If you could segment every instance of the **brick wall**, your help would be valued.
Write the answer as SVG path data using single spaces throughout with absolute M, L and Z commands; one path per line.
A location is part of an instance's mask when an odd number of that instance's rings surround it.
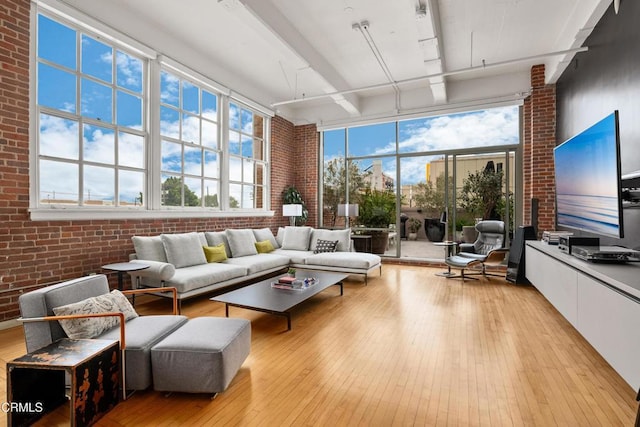
M 297 179 L 296 186 L 300 192 L 306 205 L 309 214 L 307 225 L 313 226 L 317 226 L 318 222 L 318 185 L 319 139 L 317 129 L 315 124 L 296 126 L 293 140 L 295 161 L 293 165 Z
M 271 160 L 272 164 L 271 189 L 272 209 L 276 212 L 273 218 L 238 217 L 217 219 L 92 220 L 88 221 L 30 221 L 29 216 L 29 46 L 30 0 L 4 0 L 0 9 L 0 138 L 0 322 L 18 317 L 17 297 L 22 293 L 38 287 L 94 272 L 101 272 L 101 265 L 126 260 L 133 249 L 130 236 L 193 231 L 220 230 L 227 228 L 249 228 L 270 227 L 273 231 L 289 222 L 281 215 L 282 191 L 290 184 L 304 189 L 303 194 L 307 200 L 313 200 L 317 183 L 317 133 L 314 125 L 297 128 L 283 118 L 275 117 L 271 123 Z M 310 204 L 311 211 L 315 212 L 315 205 Z M 109 278 L 115 284 L 115 274 Z
M 523 157 L 523 166 L 524 222 L 528 224 L 531 214 L 531 205 L 530 200 L 534 198 L 538 199 L 538 235 L 543 231 L 555 229 L 555 189 L 553 155 L 553 149 L 556 144 L 556 90 L 555 85 L 545 85 L 545 65 L 538 65 L 531 68 L 531 94 L 524 102 Z

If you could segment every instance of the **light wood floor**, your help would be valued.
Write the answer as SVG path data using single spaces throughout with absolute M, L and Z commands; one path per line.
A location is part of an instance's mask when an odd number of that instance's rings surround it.
M 99 424 L 107 426 L 246 425 L 329 425 L 333 426 L 360 425 L 447 425 L 632 426 L 636 411 L 635 393 L 533 287 L 514 286 L 501 279 L 463 283 L 434 276 L 440 269 L 385 264 L 382 277 L 371 278 L 367 287 L 358 278 L 345 283 L 345 294 L 340 298 L 338 287 L 328 289 L 293 311 L 293 331 L 286 332 L 286 319 L 231 307 L 231 315 L 252 320 L 252 352 L 228 389 L 214 400 L 204 395 L 175 394 L 168 396 L 152 391 L 137 392 L 104 417 Z M 21 328 L 0 331 L 0 358 L 3 363 L 24 353 Z M 191 317 L 207 315 L 224 317 L 224 305 L 205 298 L 185 303 L 182 311 Z M 137 306 L 139 312 L 170 310 L 168 302 L 156 300 Z M 57 411 L 41 425 L 64 424 L 64 411 Z M 2 369 L 0 400 L 5 401 L 6 372 Z

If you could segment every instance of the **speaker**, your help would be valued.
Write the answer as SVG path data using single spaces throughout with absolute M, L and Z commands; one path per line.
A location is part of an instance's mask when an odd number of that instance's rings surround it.
M 506 280 L 518 284 L 529 284 L 529 283 L 525 276 L 525 240 L 536 240 L 535 228 L 532 226 L 521 226 L 516 230 L 509 252 Z

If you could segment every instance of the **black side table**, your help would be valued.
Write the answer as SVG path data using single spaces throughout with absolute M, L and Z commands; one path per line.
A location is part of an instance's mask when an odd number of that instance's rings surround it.
M 131 271 L 135 271 L 142 270 L 149 268 L 149 265 L 144 264 L 140 263 L 126 262 L 116 263 L 104 265 L 102 267 L 103 269 L 117 272 L 118 276 L 118 290 L 123 291 L 123 280 L 124 273 Z
M 92 425 L 119 402 L 120 372 L 120 341 L 89 339 L 79 340 L 64 338 L 42 348 L 15 359 L 7 363 L 7 401 L 12 402 L 20 402 L 25 404 L 22 411 L 8 412 L 7 426 L 29 425 L 67 401 L 70 408 L 70 425 L 75 426 Z M 66 396 L 65 373 L 70 376 L 70 403 Z

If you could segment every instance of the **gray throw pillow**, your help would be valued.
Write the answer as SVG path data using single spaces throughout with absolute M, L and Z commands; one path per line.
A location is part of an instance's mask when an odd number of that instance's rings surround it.
M 201 237 L 196 233 L 180 233 L 178 234 L 165 234 L 161 235 L 162 240 L 167 257 L 168 262 L 172 264 L 177 268 L 187 267 L 195 265 L 199 265 L 207 263 L 203 248 Z
M 226 229 L 225 233 L 228 240 L 232 256 L 233 257 L 239 257 L 258 254 L 257 250 L 255 246 L 256 241 L 254 233 L 251 229 L 244 229 L 238 230 Z
M 282 246 L 282 249 L 293 250 L 309 250 L 309 241 L 311 233 L 311 227 L 295 227 L 289 226 L 285 227 Z
M 133 236 L 132 240 L 137 259 L 164 262 L 168 262 L 161 236 Z

